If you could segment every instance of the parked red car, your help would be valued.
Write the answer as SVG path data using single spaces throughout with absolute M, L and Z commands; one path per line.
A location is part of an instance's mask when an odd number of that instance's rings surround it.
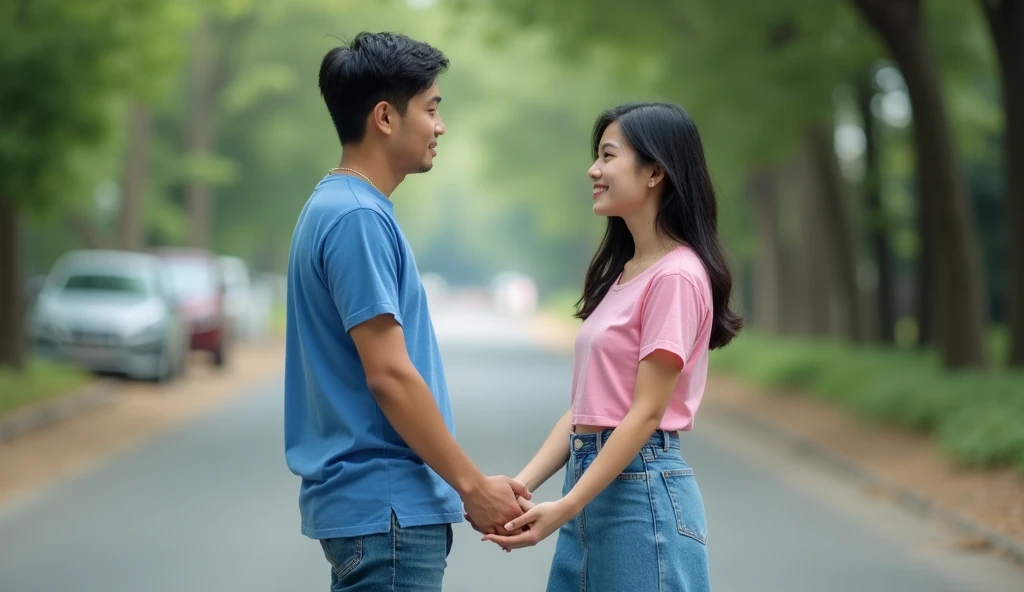
M 214 365 L 221 367 L 225 366 L 229 345 L 229 334 L 224 307 L 224 286 L 214 254 L 202 249 L 165 248 L 152 251 L 166 263 L 181 312 L 191 328 L 191 350 L 211 352 Z

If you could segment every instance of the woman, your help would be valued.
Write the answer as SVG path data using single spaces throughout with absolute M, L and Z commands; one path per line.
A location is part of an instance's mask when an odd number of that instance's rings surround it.
M 742 319 L 728 307 L 732 280 L 718 235 L 716 201 L 697 128 L 682 108 L 666 103 L 630 103 L 602 113 L 592 134 L 595 162 L 588 172 L 594 183 L 594 213 L 609 218 L 605 236 L 589 268 L 576 316 L 584 320 L 576 339 L 571 409 L 559 420 L 541 449 L 516 479 L 533 491 L 568 461 L 562 499 L 535 505 L 521 499 L 525 513 L 505 526 L 512 536 L 488 534 L 483 537 L 509 550 L 535 544 L 559 528 L 559 534 L 547 591 L 704 591 L 710 589 L 706 546 L 707 528 L 703 502 L 692 471 L 681 456 L 679 434 L 690 429 L 705 387 L 709 349 L 724 347 L 742 327 Z

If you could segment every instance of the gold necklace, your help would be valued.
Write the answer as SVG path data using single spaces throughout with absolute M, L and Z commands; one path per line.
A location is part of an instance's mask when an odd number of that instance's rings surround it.
M 383 194 L 367 177 L 358 171 L 350 168 L 344 167 L 336 167 L 329 170 L 327 174 L 337 174 L 341 171 L 346 171 L 351 172 L 359 176 L 369 184 L 376 190 L 380 193 Z
M 647 258 L 638 262 L 632 262 L 634 268 L 641 267 L 645 264 L 649 262 L 653 263 L 659 258 L 675 249 L 679 245 L 671 245 L 653 256 Z

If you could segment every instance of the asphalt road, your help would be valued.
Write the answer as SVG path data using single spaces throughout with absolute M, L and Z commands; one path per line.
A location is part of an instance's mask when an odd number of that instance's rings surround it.
M 270 382 L 207 416 L 163 434 L 127 452 L 106 459 L 86 473 L 52 483 L 0 509 L 0 592 L 87 591 L 105 592 L 226 591 L 251 592 L 328 590 L 329 568 L 317 544 L 298 534 L 297 481 L 284 466 L 281 427 L 281 380 Z M 713 586 L 719 591 L 851 592 L 855 591 L 1016 592 L 1024 591 L 1024 571 L 988 555 L 958 551 L 950 532 L 868 495 L 838 475 L 707 412 L 684 441 L 684 453 L 695 470 L 708 508 Z M 567 404 L 572 360 L 534 348 L 523 323 L 482 313 L 437 316 L 461 443 L 485 471 L 513 474 L 526 462 Z M 543 589 L 554 541 L 508 555 L 483 542 L 464 524 L 456 527 L 456 543 L 449 560 L 445 589 L 455 592 L 483 590 L 526 592 Z M 556 497 L 561 482 L 558 476 L 537 492 L 539 500 Z

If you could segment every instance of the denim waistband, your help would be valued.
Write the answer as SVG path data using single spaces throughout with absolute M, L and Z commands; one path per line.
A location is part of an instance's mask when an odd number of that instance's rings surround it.
M 576 455 L 598 453 L 603 445 L 608 439 L 614 430 L 610 428 L 596 433 L 578 433 L 570 432 L 569 448 L 571 454 Z M 662 430 L 657 430 L 648 441 L 646 446 L 667 450 L 680 448 L 679 432 Z

